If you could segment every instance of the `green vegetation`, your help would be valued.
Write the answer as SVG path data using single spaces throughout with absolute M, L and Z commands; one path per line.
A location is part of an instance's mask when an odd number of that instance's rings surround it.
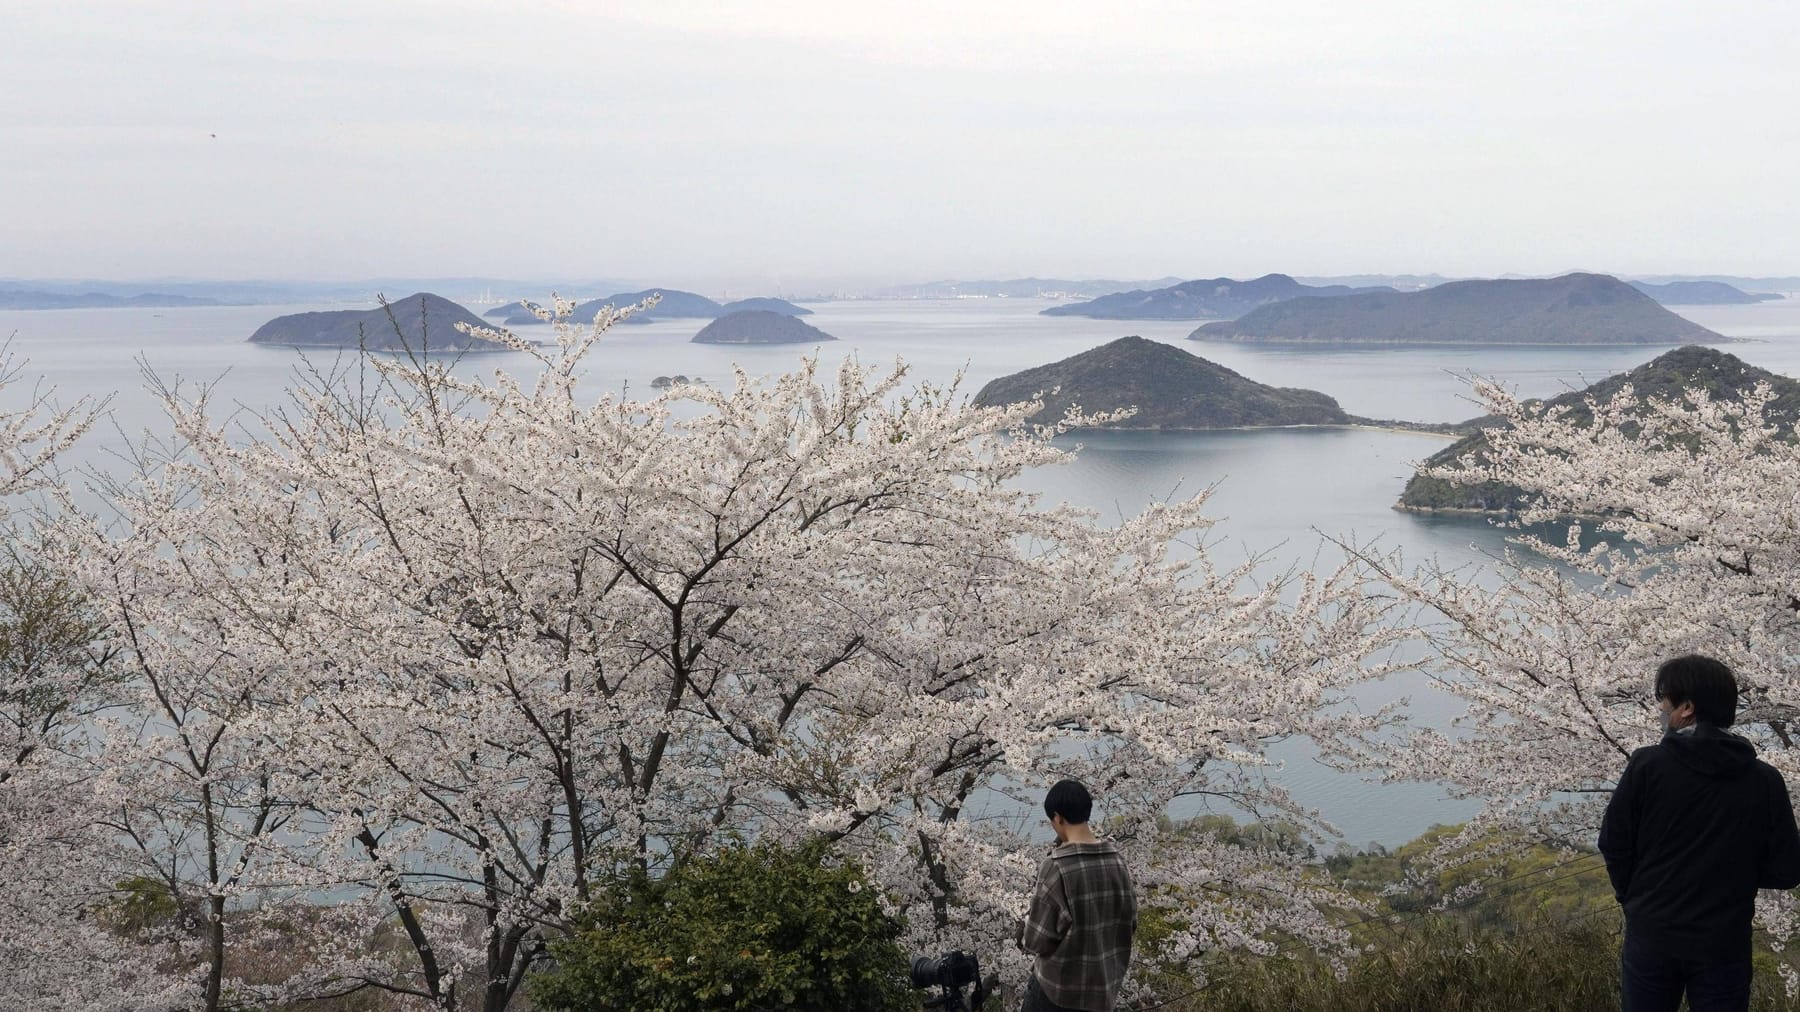
M 144 876 L 136 876 L 116 884 L 114 900 L 98 911 L 98 921 L 108 929 L 122 935 L 137 935 L 160 930 L 178 930 L 183 913 L 180 904 L 165 882 Z
M 1313 959 L 1220 960 L 1204 990 L 1164 1007 L 1173 1012 L 1392 1012 L 1396 1010 L 1565 1010 L 1579 1012 L 1617 1007 L 1617 936 L 1603 927 L 1542 928 L 1506 933 L 1476 930 L 1444 918 L 1430 918 L 1349 964 L 1341 981 L 1330 965 Z
M 1272 958 L 1230 954 L 1207 962 L 1205 984 L 1165 977 L 1156 983 L 1167 1012 L 1391 1012 L 1402 1010 L 1481 1012 L 1522 1009 L 1583 1011 L 1618 1007 L 1618 957 L 1623 923 L 1597 852 L 1494 835 L 1449 852 L 1443 849 L 1458 827 L 1440 827 L 1394 851 L 1380 847 L 1327 858 L 1321 871 L 1369 908 L 1342 914 L 1358 954 L 1339 965 L 1293 946 L 1280 946 Z M 1773 951 L 1759 942 L 1752 1009 L 1771 1011 L 1800 1009 L 1800 1004 L 1787 996 Z
M 920 998 L 908 985 L 906 956 L 898 946 L 899 925 L 885 915 L 859 867 L 832 862 L 827 845 L 815 843 L 795 849 L 773 845 L 739 846 L 690 860 L 658 878 L 635 872 L 618 879 L 585 913 L 575 936 L 551 946 L 555 967 L 538 975 L 528 986 L 535 1007 L 591 1012 L 691 1012 L 780 1008 L 794 1012 L 916 1009 Z
M 1277 938 L 1274 955 L 1222 954 L 1204 963 L 1204 976 L 1144 959 L 1181 926 L 1151 903 L 1143 907 L 1136 974 L 1154 989 L 1149 1006 L 1169 1012 L 1511 1012 L 1519 1009 L 1576 1012 L 1617 1007 L 1621 918 L 1597 852 L 1496 834 L 1449 850 L 1458 827 L 1439 827 L 1397 849 L 1378 846 L 1324 858 L 1317 871 L 1364 906 L 1338 912 L 1357 953 L 1339 963 Z M 622 875 L 583 916 L 576 934 L 550 947 L 554 962 L 528 985 L 534 1008 L 692 1012 L 778 1008 L 800 1012 L 915 1009 L 924 996 L 905 983 L 905 956 L 895 943 L 899 926 L 884 914 L 858 868 L 832 862 L 824 844 L 793 848 L 741 845 L 687 862 L 664 876 Z M 106 918 L 115 931 L 167 926 L 178 912 L 159 882 L 136 880 L 121 884 L 121 900 Z M 1236 823 L 1210 815 L 1183 828 L 1304 855 L 1311 849 L 1286 826 Z M 1780 957 L 1759 939 L 1752 1007 L 1756 1012 L 1796 1012 L 1800 1002 L 1788 997 L 1779 973 Z M 393 995 L 363 990 L 336 1007 L 379 1010 L 397 1007 Z M 281 933 L 296 945 L 317 934 L 319 926 L 302 925 Z

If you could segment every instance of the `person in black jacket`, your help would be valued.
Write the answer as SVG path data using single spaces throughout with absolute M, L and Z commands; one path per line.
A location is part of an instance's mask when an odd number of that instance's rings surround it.
M 1624 1012 L 1675 1011 L 1685 991 L 1692 1012 L 1748 1009 L 1751 976 L 1751 923 L 1757 889 L 1800 886 L 1800 841 L 1787 788 L 1779 772 L 1758 759 L 1750 742 L 1725 730 L 1736 720 L 1738 685 L 1729 667 L 1710 657 L 1690 655 L 1666 661 L 1656 673 L 1655 693 L 1665 733 L 1658 744 L 1634 750 L 1606 808 L 1598 844 L 1627 923 L 1621 961 Z

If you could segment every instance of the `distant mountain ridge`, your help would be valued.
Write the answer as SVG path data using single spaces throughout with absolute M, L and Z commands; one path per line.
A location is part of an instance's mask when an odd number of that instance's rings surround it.
M 1756 277 L 1725 275 L 1648 275 L 1637 278 L 1647 283 L 1668 283 L 1697 281 L 1723 283 L 1747 291 L 1788 292 L 1800 292 L 1800 276 L 1768 276 Z
M 571 318 L 580 324 L 592 321 L 602 307 L 610 304 L 619 309 L 635 305 L 654 295 L 660 295 L 659 303 L 647 311 L 635 314 L 625 323 L 648 323 L 656 320 L 685 318 L 712 319 L 736 312 L 751 310 L 766 310 L 794 317 L 812 315 L 812 311 L 779 298 L 756 297 L 739 300 L 724 305 L 704 296 L 676 289 L 646 289 L 641 291 L 618 293 L 604 298 L 585 301 L 574 307 Z M 512 304 L 489 310 L 483 315 L 499 318 L 506 326 L 531 325 L 543 322 L 522 305 Z
M 1750 293 L 1724 282 L 1708 281 L 1680 281 L 1656 284 L 1633 280 L 1630 285 L 1664 305 L 1702 305 L 1747 304 L 1783 299 L 1782 295 L 1771 293 Z
M 348 303 L 364 304 L 378 292 L 408 291 L 455 292 L 464 303 L 482 298 L 477 292 L 505 293 L 554 290 L 575 291 L 611 290 L 626 286 L 618 280 L 543 278 L 528 281 L 477 276 L 364 278 L 344 281 L 290 280 L 236 280 L 157 277 L 131 280 L 103 279 L 30 278 L 9 276 L 0 278 L 0 291 L 28 290 L 63 295 L 98 294 L 129 298 L 141 293 L 209 299 L 225 305 Z
M 1336 297 L 1363 292 L 1395 292 L 1389 287 L 1357 288 L 1341 285 L 1317 287 L 1304 285 L 1285 274 L 1270 274 L 1248 281 L 1237 281 L 1224 277 L 1187 281 L 1165 288 L 1109 294 L 1088 302 L 1052 307 L 1041 311 L 1043 315 L 1125 320 L 1172 320 L 1235 319 L 1260 307 L 1303 296 Z
M 94 292 L 74 293 L 49 292 L 36 290 L 0 290 L 0 309 L 17 310 L 47 310 L 89 308 L 170 308 L 200 306 L 217 306 L 225 304 L 216 299 L 163 293 L 149 292 L 126 296 Z
M 1666 310 L 1648 295 L 1608 275 L 1572 274 L 1550 279 L 1505 279 L 1450 282 L 1415 292 L 1371 292 L 1324 298 L 1302 297 L 1262 307 L 1233 322 L 1208 323 L 1194 330 L 1189 339 L 1281 343 L 1447 344 L 1537 344 L 1542 345 L 1723 343 L 1729 339 Z
M 391 302 L 392 320 L 385 309 L 323 311 L 283 315 L 264 324 L 248 339 L 252 343 L 271 345 L 395 351 L 409 348 L 415 352 L 511 351 L 506 345 L 464 334 L 455 327 L 459 323 L 488 330 L 493 327 L 461 306 L 433 293 L 417 293 Z
M 1318 391 L 1268 386 L 1166 343 L 1128 336 L 1060 361 L 1022 371 L 990 381 L 975 396 L 976 405 L 995 406 L 1043 398 L 1044 406 L 1029 419 L 1037 425 L 1059 421 L 1073 404 L 1090 413 L 1134 407 L 1138 413 L 1108 428 L 1188 430 L 1268 426 L 1351 424 L 1354 420 L 1332 398 Z
M 1726 352 L 1702 346 L 1682 346 L 1629 371 L 1608 377 L 1584 388 L 1549 398 L 1547 404 L 1570 408 L 1579 419 L 1589 417 L 1584 402 L 1590 398 L 1605 402 L 1629 384 L 1639 398 L 1677 399 L 1691 388 L 1704 389 L 1718 401 L 1736 401 L 1759 382 L 1769 382 L 1776 395 L 1769 412 L 1778 421 L 1791 427 L 1800 416 L 1800 381 L 1755 367 Z M 1523 493 L 1519 488 L 1494 482 L 1464 485 L 1421 474 L 1410 477 L 1395 508 L 1423 512 L 1506 513 L 1516 508 Z M 1420 469 L 1452 465 L 1466 455 L 1485 456 L 1490 442 L 1481 430 L 1501 424 L 1501 418 L 1486 415 L 1456 426 L 1474 431 L 1429 457 Z

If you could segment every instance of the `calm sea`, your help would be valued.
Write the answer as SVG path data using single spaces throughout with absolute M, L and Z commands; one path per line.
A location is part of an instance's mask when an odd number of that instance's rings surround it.
M 1020 299 L 837 302 L 813 305 L 809 322 L 839 339 L 815 350 L 829 363 L 850 354 L 873 366 L 904 360 L 916 379 L 946 384 L 959 375 L 969 394 L 994 377 L 1063 358 L 1130 333 L 1174 344 L 1266 384 L 1322 390 L 1356 415 L 1421 421 L 1454 421 L 1483 413 L 1467 396 L 1470 374 L 1501 380 L 1528 396 L 1557 394 L 1647 362 L 1666 348 L 1317 348 L 1258 347 L 1185 341 L 1193 323 L 1096 321 L 1037 315 L 1050 302 Z M 1481 520 L 1419 517 L 1391 510 L 1413 463 L 1445 444 L 1441 438 L 1405 432 L 1320 429 L 1171 434 L 1098 432 L 1068 442 L 1083 446 L 1074 463 L 1032 474 L 1027 482 L 1052 497 L 1091 508 L 1110 518 L 1136 513 L 1152 500 L 1215 488 L 1211 512 L 1222 521 L 1209 532 L 1214 557 L 1225 564 L 1260 555 L 1274 568 L 1316 563 L 1324 534 L 1377 543 L 1414 557 L 1478 565 L 1503 546 L 1502 534 Z M 164 380 L 211 385 L 214 405 L 259 410 L 280 402 L 303 358 L 293 350 L 247 345 L 248 335 L 274 315 L 337 306 L 237 307 L 0 312 L 0 336 L 9 335 L 28 379 L 54 386 L 58 400 L 111 396 L 111 422 L 82 447 L 76 463 L 106 468 L 127 437 L 160 430 L 160 408 L 144 388 L 145 369 Z M 1317 809 L 1341 830 L 1346 843 L 1400 843 L 1436 823 L 1465 819 L 1474 809 L 1429 785 L 1382 785 L 1319 765 L 1305 741 L 1288 741 L 1274 749 L 1283 766 L 1272 775 L 1303 804 Z M 756 376 L 786 371 L 816 349 L 802 346 L 728 347 L 689 344 L 701 321 L 680 320 L 617 328 L 604 339 L 591 363 L 590 380 L 604 388 L 647 394 L 654 376 L 678 374 L 725 382 L 735 365 Z M 1746 339 L 1728 349 L 1754 365 L 1800 377 L 1800 298 L 1749 306 L 1676 308 L 1679 313 L 1726 336 Z M 1358 695 L 1365 707 L 1405 694 L 1423 719 L 1439 726 L 1455 716 L 1455 701 L 1418 679 L 1399 676 Z M 465 359 L 464 371 L 530 367 L 525 355 L 502 354 Z M 334 356 L 310 352 L 313 361 L 328 364 Z

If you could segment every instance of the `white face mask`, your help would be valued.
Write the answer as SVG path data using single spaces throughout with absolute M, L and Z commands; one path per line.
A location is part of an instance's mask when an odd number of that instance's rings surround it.
M 1672 715 L 1670 712 L 1659 707 L 1657 711 L 1659 725 L 1661 733 L 1666 735 L 1673 730 Z

